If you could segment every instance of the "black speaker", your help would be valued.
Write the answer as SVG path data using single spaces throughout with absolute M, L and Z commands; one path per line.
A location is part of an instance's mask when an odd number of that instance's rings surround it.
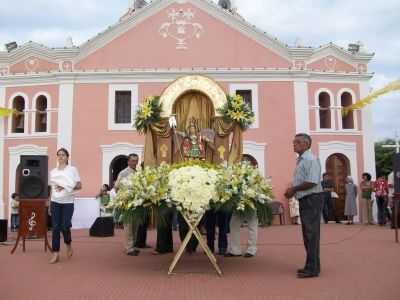
M 90 236 L 101 237 L 109 237 L 114 235 L 114 226 L 113 217 L 98 217 L 95 221 L 91 227 L 89 232 Z
M 8 220 L 6 219 L 0 219 L 0 242 L 4 242 L 7 241 Z
M 19 194 L 21 200 L 26 199 L 48 199 L 48 157 L 39 155 L 23 155 L 20 157 L 19 186 Z
M 393 161 L 394 182 L 394 186 L 395 190 L 396 193 L 400 193 L 400 153 L 396 153 L 394 156 Z

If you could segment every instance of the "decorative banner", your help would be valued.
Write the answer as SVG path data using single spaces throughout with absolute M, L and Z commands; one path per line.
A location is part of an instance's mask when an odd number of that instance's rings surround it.
M 0 117 L 7 117 L 11 116 L 14 112 L 14 111 L 15 110 L 11 109 L 0 107 Z
M 400 80 L 397 80 L 390 83 L 386 86 L 385 87 L 374 92 L 370 94 L 366 97 L 362 99 L 350 106 L 346 107 L 342 109 L 342 115 L 345 116 L 351 111 L 358 109 L 360 109 L 371 103 L 378 97 L 394 91 L 399 91 L 400 89 Z

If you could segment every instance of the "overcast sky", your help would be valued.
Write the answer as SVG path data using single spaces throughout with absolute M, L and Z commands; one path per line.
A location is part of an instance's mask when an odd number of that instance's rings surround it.
M 297 38 L 301 38 L 305 46 L 317 46 L 331 42 L 347 48 L 348 42 L 362 41 L 368 50 L 377 54 L 369 66 L 370 71 L 376 73 L 370 85 L 374 88 L 383 87 L 386 83 L 400 78 L 400 0 L 241 0 L 234 0 L 234 4 L 246 20 L 291 46 Z M 75 45 L 79 45 L 107 27 L 117 22 L 119 18 L 128 8 L 130 0 L 82 0 L 78 1 L 64 0 L 0 0 L 0 50 L 4 44 L 13 40 L 21 44 L 31 40 L 52 47 L 64 46 L 67 37 L 72 36 Z M 376 140 L 388 137 L 394 137 L 395 131 L 400 135 L 400 93 L 398 92 L 380 98 L 372 105 L 374 122 Z

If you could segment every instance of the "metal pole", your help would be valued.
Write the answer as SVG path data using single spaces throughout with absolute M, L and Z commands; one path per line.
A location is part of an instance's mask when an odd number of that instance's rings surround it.
M 399 226 L 398 222 L 399 206 L 400 197 L 400 193 L 395 193 L 394 196 L 393 200 L 394 202 L 394 216 L 392 216 L 396 219 L 394 219 L 395 235 L 395 242 L 398 243 L 399 243 L 398 226 Z

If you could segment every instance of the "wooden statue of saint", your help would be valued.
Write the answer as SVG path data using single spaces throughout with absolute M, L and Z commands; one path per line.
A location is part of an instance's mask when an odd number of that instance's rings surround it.
M 186 133 L 177 131 L 176 133 L 182 138 L 181 145 L 181 151 L 183 160 L 191 160 L 195 159 L 200 160 L 205 160 L 206 156 L 206 147 L 210 147 L 213 151 L 215 148 L 213 143 L 215 134 L 212 129 L 206 129 L 200 130 L 196 119 L 192 118 L 189 123 L 189 125 L 186 130 Z

